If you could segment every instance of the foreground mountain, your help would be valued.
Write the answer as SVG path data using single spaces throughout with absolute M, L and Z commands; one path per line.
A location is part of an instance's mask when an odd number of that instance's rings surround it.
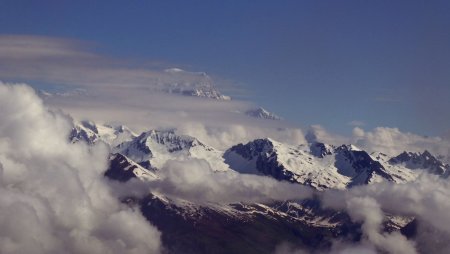
M 162 232 L 162 240 L 169 253 L 197 254 L 202 253 L 234 253 L 238 254 L 265 253 L 273 253 L 280 244 L 287 243 L 304 248 L 326 249 L 330 247 L 332 239 L 340 239 L 352 241 L 359 239 L 360 235 L 358 229 L 359 225 L 352 223 L 347 215 L 333 211 L 320 209 L 318 204 L 312 201 L 303 203 L 285 202 L 278 202 L 270 204 L 238 204 L 220 205 L 216 204 L 200 205 L 185 201 L 175 200 L 151 194 L 142 200 L 134 201 L 140 208 L 145 217 Z

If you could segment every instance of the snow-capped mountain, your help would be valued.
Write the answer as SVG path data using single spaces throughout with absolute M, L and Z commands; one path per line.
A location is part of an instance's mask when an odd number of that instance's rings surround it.
M 156 84 L 162 91 L 173 94 L 178 94 L 188 96 L 201 97 L 219 100 L 231 100 L 231 97 L 222 94 L 217 90 L 213 81 L 206 73 L 202 72 L 190 72 L 177 68 L 171 68 L 164 71 L 167 76 L 163 79 L 156 80 Z
M 307 145 L 291 146 L 268 139 L 258 139 L 245 144 L 235 145 L 224 153 L 225 161 L 233 169 L 239 172 L 257 174 L 268 175 L 278 179 L 311 186 L 319 190 L 330 188 L 342 189 L 358 185 L 387 181 L 399 183 L 415 180 L 420 173 L 427 172 L 448 177 L 450 165 L 445 165 L 428 152 L 420 154 L 412 153 L 405 153 L 393 158 L 381 153 L 370 155 L 366 152 L 352 145 L 344 145 L 337 147 L 317 142 Z
M 319 190 L 334 188 L 341 189 L 347 188 L 357 185 L 387 181 L 402 183 L 414 180 L 422 173 L 426 172 L 446 177 L 450 174 L 450 166 L 441 162 L 427 151 L 420 153 L 405 152 L 395 157 L 391 157 L 382 153 L 374 153 L 370 154 L 352 145 L 342 145 L 338 147 L 318 142 L 293 146 L 281 143 L 271 139 L 258 139 L 245 144 L 238 144 L 223 152 L 218 150 L 203 143 L 194 137 L 176 134 L 176 130 L 153 130 L 145 132 L 138 136 L 125 126 L 102 125 L 87 121 L 83 121 L 75 125 L 69 137 L 72 142 L 82 141 L 92 144 L 100 141 L 110 145 L 112 154 L 111 161 L 112 169 L 122 167 L 128 176 L 133 171 L 136 177 L 141 178 L 145 173 L 152 174 L 164 167 L 165 163 L 170 160 L 187 160 L 191 158 L 202 159 L 208 162 L 213 171 L 222 171 L 233 170 L 241 173 L 265 175 L 271 176 L 278 180 L 282 180 L 311 186 Z M 137 170 L 127 171 L 130 165 L 139 166 Z M 125 160 L 129 163 L 117 163 Z
M 150 181 L 159 178 L 156 174 L 142 167 L 141 166 L 125 156 L 121 154 L 112 154 L 109 159 L 110 161 L 110 165 L 108 169 L 105 173 L 105 176 L 111 179 L 124 182 L 136 177 L 144 181 Z
M 274 120 L 282 120 L 282 118 L 268 111 L 261 107 L 257 108 L 248 110 L 244 113 L 248 116 L 256 118 Z
M 427 169 L 428 172 L 432 174 L 448 176 L 450 173 L 450 165 L 444 163 L 440 161 L 430 153 L 427 150 L 422 153 L 418 153 L 408 152 L 405 151 L 399 155 L 390 159 L 388 162 L 392 165 L 402 165 L 407 168 L 415 170 L 416 169 Z
M 113 153 L 119 153 L 126 156 L 139 164 L 145 168 L 154 170 L 161 169 L 168 160 L 184 160 L 190 158 L 205 159 L 214 171 L 224 171 L 228 170 L 228 165 L 224 163 L 221 152 L 211 147 L 204 144 L 194 137 L 183 135 L 177 135 L 174 130 L 150 130 L 152 131 L 145 132 L 130 141 L 124 142 L 113 148 Z
M 214 81 L 211 77 L 204 72 L 193 72 L 187 71 L 177 68 L 170 68 L 158 72 L 157 77 L 148 79 L 146 89 L 147 89 L 153 92 L 161 92 L 171 94 L 211 99 L 223 101 L 227 101 L 231 100 L 231 97 L 223 94 L 218 90 Z M 88 90 L 78 88 L 61 92 L 50 92 L 42 90 L 37 91 L 39 96 L 44 99 L 48 99 L 56 97 L 85 97 L 91 95 Z
M 73 142 L 83 141 L 89 144 L 93 144 L 97 142 L 102 141 L 111 146 L 115 146 L 124 142 L 132 139 L 137 136 L 128 127 L 121 125 L 114 126 L 112 125 L 102 125 L 94 123 L 90 121 L 81 121 L 80 123 L 76 123 L 72 129 L 69 138 L 70 141 Z
M 369 184 L 385 181 L 400 183 L 414 180 L 421 172 L 427 171 L 445 176 L 449 167 L 427 152 L 421 153 L 404 153 L 392 158 L 384 153 L 368 153 L 352 145 L 334 146 L 316 142 L 294 146 L 278 142 L 269 138 L 254 140 L 245 144 L 238 144 L 223 152 L 206 145 L 194 137 L 176 134 L 176 130 L 153 130 L 145 132 L 138 136 L 127 132 L 128 128 L 98 125 L 91 122 L 83 122 L 74 128 L 71 138 L 73 142 L 81 141 L 89 143 L 104 142 L 111 145 L 110 165 L 104 176 L 124 183 L 134 178 L 144 181 L 159 181 L 161 171 L 168 160 L 186 161 L 192 158 L 203 159 L 209 163 L 213 171 L 225 171 L 232 170 L 245 174 L 257 174 L 269 176 L 278 180 L 307 185 L 319 190 L 334 188 L 343 189 L 362 184 Z M 210 253 L 212 249 L 217 253 L 273 253 L 276 246 L 285 242 L 291 243 L 298 247 L 327 250 L 333 240 L 358 241 L 361 235 L 360 224 L 352 222 L 346 213 L 322 208 L 318 199 L 300 201 L 291 200 L 262 203 L 238 204 L 199 203 L 157 193 L 150 192 L 146 197 L 125 197 L 123 202 L 141 211 L 146 218 L 162 232 L 162 240 L 169 253 Z M 388 232 L 395 231 L 402 232 L 409 228 L 413 218 L 386 215 L 384 230 Z
M 361 184 L 365 184 L 375 182 L 380 182 L 384 180 L 393 181 L 392 177 L 386 172 L 380 163 L 374 160 L 365 152 L 351 145 L 343 145 L 338 147 L 334 147 L 320 143 L 315 143 L 308 145 L 291 146 L 277 142 L 271 139 L 259 139 L 245 144 L 241 144 L 234 146 L 225 152 L 225 162 L 229 164 L 231 168 L 243 173 L 254 173 L 258 174 L 269 175 L 279 180 L 285 180 L 296 183 L 308 185 L 320 190 L 330 188 L 336 188 L 341 189 Z

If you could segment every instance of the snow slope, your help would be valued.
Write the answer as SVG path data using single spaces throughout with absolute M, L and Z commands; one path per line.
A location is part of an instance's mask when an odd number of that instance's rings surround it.
M 228 165 L 224 163 L 224 159 L 222 157 L 222 152 L 204 144 L 194 137 L 183 135 L 177 135 L 174 130 L 151 130 L 142 134 L 130 141 L 124 142 L 113 148 L 113 152 L 123 154 L 147 169 L 161 169 L 168 160 L 185 160 L 191 158 L 202 159 L 206 160 L 214 171 L 224 171 L 229 170 Z
M 381 153 L 374 153 L 370 155 L 366 152 L 352 145 L 343 145 L 336 147 L 321 143 L 316 143 L 293 146 L 281 143 L 271 139 L 258 139 L 245 144 L 239 144 L 227 150 L 224 155 L 225 161 L 233 169 L 242 173 L 269 175 L 277 179 L 308 185 L 320 190 L 331 188 L 343 189 L 357 185 L 388 181 L 399 183 L 411 181 L 424 172 L 429 172 L 444 176 L 448 174 L 448 167 L 427 152 L 423 153 L 418 160 L 414 155 L 408 160 L 400 160 L 405 156 L 400 155 L 392 159 Z

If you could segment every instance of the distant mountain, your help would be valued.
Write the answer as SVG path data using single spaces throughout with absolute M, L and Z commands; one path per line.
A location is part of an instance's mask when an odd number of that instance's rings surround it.
M 274 120 L 282 120 L 282 118 L 268 111 L 261 107 L 257 108 L 248 110 L 244 113 L 248 116 L 256 118 Z
M 156 84 L 158 88 L 165 92 L 173 94 L 178 94 L 188 96 L 200 97 L 213 99 L 220 100 L 231 100 L 231 97 L 222 94 L 217 90 L 213 81 L 206 73 L 202 72 L 190 72 L 177 68 L 171 68 L 164 71 L 167 75 L 164 79 L 156 80 Z
M 211 77 L 204 72 L 191 72 L 176 68 L 171 68 L 162 71 L 154 78 L 149 78 L 147 87 L 145 88 L 151 91 L 186 96 L 210 99 L 222 101 L 227 101 L 231 100 L 231 96 L 224 95 L 218 90 L 214 81 Z M 89 91 L 82 89 L 75 89 L 62 92 L 52 92 L 41 90 L 37 91 L 39 96 L 44 99 L 55 97 L 68 97 L 87 96 L 89 95 Z
M 450 165 L 445 164 L 432 155 L 429 151 L 424 151 L 423 153 L 419 153 L 407 152 L 405 151 L 399 155 L 390 159 L 388 162 L 393 165 L 402 165 L 407 168 L 415 170 L 416 169 L 427 169 L 428 172 L 432 174 L 448 176 L 450 173 Z

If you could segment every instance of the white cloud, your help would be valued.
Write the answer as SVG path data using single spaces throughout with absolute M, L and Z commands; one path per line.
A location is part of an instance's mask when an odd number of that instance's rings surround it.
M 71 127 L 68 119 L 58 113 L 49 113 L 30 87 L 23 85 L 6 85 L 0 83 L 0 193 L 0 253 L 155 253 L 160 251 L 160 233 L 146 221 L 142 216 L 123 205 L 112 194 L 102 174 L 106 168 L 107 155 L 108 151 L 105 147 L 97 146 L 90 148 L 82 144 L 68 144 L 67 137 Z
M 206 203 L 223 204 L 237 203 L 241 202 L 250 203 L 256 203 L 277 200 L 287 200 L 311 198 L 313 194 L 313 190 L 309 187 L 304 186 L 287 182 L 281 182 L 267 176 L 262 176 L 246 174 L 240 174 L 234 171 L 220 172 L 214 172 L 207 161 L 199 159 L 188 159 L 186 160 L 171 160 L 166 163 L 158 173 L 161 178 L 148 182 L 134 181 L 130 181 L 124 184 L 115 184 L 118 195 L 127 195 L 132 194 L 139 197 L 145 196 L 149 191 L 167 196 L 173 198 L 180 198 L 195 203 L 202 204 Z
M 325 205 L 338 209 L 347 210 L 354 221 L 363 221 L 363 231 L 369 243 L 376 247 L 391 253 L 414 253 L 411 248 L 415 246 L 397 233 L 386 234 L 380 232 L 380 225 L 382 217 L 382 213 L 386 212 L 390 214 L 415 217 L 423 226 L 427 225 L 433 230 L 422 230 L 425 228 L 419 228 L 419 233 L 415 239 L 417 245 L 417 249 L 422 253 L 448 253 L 450 250 L 450 244 L 436 245 L 443 239 L 449 239 L 450 235 L 450 215 L 448 211 L 450 208 L 450 198 L 447 194 L 450 190 L 450 184 L 448 180 L 442 179 L 435 176 L 422 175 L 417 181 L 404 184 L 398 184 L 386 183 L 355 187 L 346 191 L 327 191 L 323 193 L 323 200 Z M 436 244 L 430 244 L 430 241 L 423 241 L 431 237 Z
M 450 156 L 450 142 L 440 137 L 425 137 L 407 132 L 401 132 L 398 128 L 378 127 L 370 131 L 364 131 L 363 129 L 356 127 L 353 132 L 353 139 L 355 144 L 370 151 L 377 151 L 393 155 L 397 155 L 403 151 L 422 152 L 425 150 L 429 150 L 433 154 L 437 155 Z
M 336 145 L 346 144 L 350 143 L 350 139 L 347 137 L 328 132 L 325 127 L 324 127 L 320 125 L 312 125 L 308 130 L 307 135 L 306 133 L 306 138 L 308 142 L 322 142 L 327 144 Z

